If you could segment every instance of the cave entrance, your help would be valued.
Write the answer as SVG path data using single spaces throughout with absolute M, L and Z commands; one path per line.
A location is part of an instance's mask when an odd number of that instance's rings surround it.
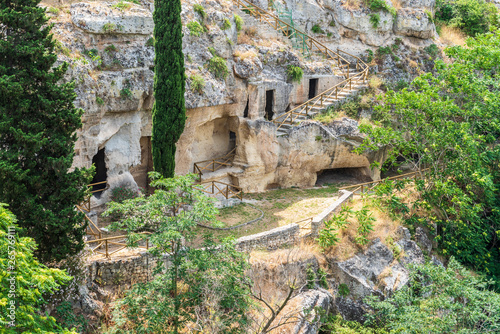
M 130 168 L 130 172 L 132 175 L 137 185 L 142 188 L 149 192 L 150 188 L 149 183 L 148 173 L 153 170 L 152 148 L 151 143 L 151 136 L 145 136 L 140 138 L 141 156 L 141 164 Z
M 236 146 L 236 133 L 231 131 L 229 131 L 229 151 L 233 150 Z
M 274 101 L 274 90 L 268 90 L 267 92 L 266 90 L 266 95 L 265 114 L 265 119 L 269 121 L 270 121 L 273 119 L 274 111 L 273 113 Z
M 244 118 L 248 118 L 249 114 L 249 99 L 247 98 L 246 106 L 244 110 L 243 116 Z
M 318 93 L 318 79 L 316 78 L 314 79 L 310 79 L 309 82 L 309 88 L 308 99 L 311 99 L 315 97 Z
M 96 183 L 103 182 L 107 180 L 107 168 L 105 162 L 105 149 L 102 147 L 92 159 L 92 163 L 95 167 L 95 173 L 94 177 L 90 183 Z M 101 184 L 95 185 L 92 187 L 93 195 L 97 198 L 99 198 L 106 187 L 106 182 Z
M 355 184 L 359 183 L 373 181 L 369 175 L 369 167 L 360 167 L 358 168 L 343 168 L 327 169 L 317 172 L 317 178 L 316 185 L 319 186 L 331 184 Z

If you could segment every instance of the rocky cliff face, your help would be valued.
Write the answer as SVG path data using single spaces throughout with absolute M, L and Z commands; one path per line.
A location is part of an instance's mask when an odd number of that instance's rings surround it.
M 183 48 L 186 67 L 186 103 L 188 119 L 185 131 L 178 144 L 177 173 L 192 172 L 193 162 L 219 157 L 238 145 L 235 161 L 241 170 L 227 176 L 248 191 L 261 191 L 270 186 L 314 185 L 318 170 L 342 167 L 367 168 L 371 162 L 382 160 L 383 154 L 353 155 L 350 150 L 360 138 L 353 125 L 353 139 L 348 140 L 321 126 L 312 124 L 293 129 L 289 136 L 277 138 L 274 124 L 266 121 L 307 100 L 311 89 L 310 79 L 316 79 L 315 90 L 320 92 L 344 79 L 334 69 L 334 64 L 314 55 L 306 59 L 299 51 L 294 50 L 289 40 L 268 26 L 236 8 L 230 0 L 208 1 L 183 1 L 182 19 L 184 26 Z M 47 0 L 48 12 L 54 25 L 53 31 L 58 43 L 59 60 L 71 64 L 66 80 L 75 80 L 77 97 L 76 105 L 84 109 L 83 124 L 76 147 L 75 167 L 89 167 L 93 162 L 105 166 L 107 179 L 111 186 L 147 186 L 146 172 L 152 169 L 150 136 L 151 132 L 151 110 L 153 105 L 154 51 L 152 10 L 153 2 L 146 0 L 136 3 L 122 2 L 67 2 L 63 5 Z M 297 26 L 309 31 L 318 23 L 325 33 L 313 34 L 334 49 L 350 45 L 349 51 L 360 53 L 370 46 L 382 45 L 398 35 L 416 38 L 431 38 L 435 28 L 423 12 L 433 7 L 433 1 L 409 1 L 402 3 L 396 19 L 384 12 L 380 12 L 381 24 L 376 30 L 369 24 L 370 10 L 361 8 L 354 9 L 340 1 L 291 1 L 281 4 L 292 11 Z M 210 60 L 216 56 L 221 57 L 227 65 L 228 74 L 225 80 L 210 69 Z M 301 82 L 292 83 L 286 72 L 288 65 L 300 66 L 305 72 Z M 199 22 L 202 29 L 198 34 L 187 27 L 191 22 Z M 235 14 L 244 19 L 243 30 L 237 32 Z M 193 4 L 201 4 L 207 16 L 194 11 Z M 99 150 L 104 150 L 104 160 L 95 158 Z M 262 0 L 257 5 L 267 8 L 268 4 Z M 99 203 L 108 199 L 106 192 Z M 367 171 L 367 175 L 378 177 Z

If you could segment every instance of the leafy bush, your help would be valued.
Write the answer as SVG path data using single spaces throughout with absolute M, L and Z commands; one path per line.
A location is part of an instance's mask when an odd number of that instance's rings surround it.
M 439 49 L 437 45 L 435 44 L 431 44 L 424 49 L 430 56 L 435 57 L 438 55 L 439 51 Z
M 103 99 L 101 97 L 97 96 L 96 97 L 96 103 L 99 105 L 103 105 L 104 103 Z
M 125 87 L 120 90 L 120 94 L 121 98 L 126 99 L 131 99 L 133 95 L 132 91 L 127 87 Z
M 222 25 L 221 29 L 223 30 L 227 30 L 227 29 L 231 28 L 231 21 L 230 23 L 229 19 L 225 18 Z
M 204 29 L 200 24 L 198 21 L 192 21 L 188 23 L 187 26 L 190 32 L 190 36 L 191 35 L 195 37 L 199 37 L 202 34 L 204 33 Z
M 436 3 L 436 8 L 435 19 L 452 27 L 457 27 L 464 31 L 467 35 L 472 36 L 483 33 L 488 32 L 490 27 L 499 25 L 498 18 L 498 10 L 494 4 L 483 0 L 438 0 Z
M 303 76 L 303 69 L 297 66 L 289 65 L 287 69 L 287 73 L 288 77 L 293 81 L 291 82 L 300 82 Z
M 126 200 L 135 198 L 139 196 L 142 194 L 140 190 L 134 190 L 128 187 L 120 186 L 121 187 L 116 187 L 112 189 L 111 194 L 111 200 L 118 203 L 121 203 Z
M 107 22 L 109 23 L 105 23 L 102 27 L 102 30 L 104 33 L 108 33 L 113 32 L 119 30 L 119 27 L 117 25 Z
M 383 329 L 378 328 L 374 328 L 368 327 L 358 322 L 354 321 L 348 321 L 343 319 L 341 315 L 337 314 L 338 315 L 329 315 L 323 322 L 320 333 L 355 334 L 390 334 Z
M 114 44 L 113 44 L 106 46 L 104 50 L 106 52 L 111 53 L 109 52 L 114 52 L 118 51 L 118 50 Z
M 423 265 L 417 264 L 410 264 L 410 274 L 409 283 L 399 290 L 395 291 L 393 296 L 388 297 L 384 302 L 372 297 L 365 300 L 374 310 L 367 316 L 368 324 L 385 328 L 392 333 L 490 333 L 497 332 L 500 327 L 500 295 L 487 289 L 490 283 L 480 276 L 470 273 L 452 257 L 449 262 L 447 268 L 430 264 Z
M 193 91 L 197 91 L 199 94 L 203 94 L 203 92 L 205 85 L 205 81 L 203 77 L 199 75 L 193 75 L 190 77 L 191 81 L 191 88 Z
M 320 286 L 325 289 L 329 289 L 329 285 L 327 279 L 327 274 L 325 270 L 323 268 L 319 267 L 317 272 L 319 280 Z
M 324 31 L 322 29 L 319 25 L 320 24 L 315 24 L 311 29 L 312 32 L 317 34 L 324 33 Z
M 194 4 L 193 7 L 194 11 L 200 15 L 203 20 L 206 19 L 207 15 L 205 11 L 203 6 L 199 4 Z
M 111 6 L 114 8 L 121 10 L 129 9 L 132 6 L 131 3 L 124 1 L 119 1 L 119 2 Z
M 307 282 L 306 287 L 309 289 L 314 289 L 316 285 L 316 281 L 317 277 L 315 272 L 312 266 L 309 264 L 306 269 L 306 280 Z
M 238 15 L 236 14 L 234 14 L 234 18 L 236 26 L 237 31 L 241 31 L 242 28 L 244 23 L 243 19 Z
M 372 215 L 366 207 L 364 207 L 354 213 L 358 221 L 359 227 L 358 225 L 357 235 L 355 238 L 355 242 L 360 245 L 366 245 L 369 241 L 367 237 L 373 230 L 373 224 L 375 220 Z
M 340 285 L 339 283 L 338 292 L 339 294 L 344 297 L 348 296 L 350 293 L 350 291 L 347 285 L 343 283 L 341 283 Z
M 155 41 L 154 37 L 151 37 L 146 41 L 145 46 L 152 47 L 154 47 Z
M 383 0 L 367 0 L 367 4 L 370 10 L 375 11 L 385 10 L 395 17 L 397 16 L 397 12 L 395 8 L 390 6 Z
M 213 56 L 209 61 L 207 65 L 208 70 L 217 78 L 221 79 L 225 79 L 229 73 L 229 71 L 227 65 L 226 60 L 218 56 Z
M 46 10 L 47 12 L 52 14 L 57 15 L 59 14 L 60 10 L 59 8 L 52 7 L 48 7 Z
M 372 13 L 370 16 L 369 22 L 371 23 L 373 28 L 378 28 L 380 21 L 380 15 L 377 13 Z

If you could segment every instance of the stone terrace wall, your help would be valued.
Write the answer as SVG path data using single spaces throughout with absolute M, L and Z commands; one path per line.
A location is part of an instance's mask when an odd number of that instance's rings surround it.
M 137 256 L 123 259 L 99 260 L 92 262 L 89 266 L 87 284 L 96 283 L 101 286 L 129 286 L 134 283 L 147 281 L 151 279 L 153 271 L 156 266 L 157 262 L 148 252 L 142 252 Z M 344 190 L 338 200 L 326 209 L 320 214 L 313 218 L 311 225 L 311 233 L 301 236 L 299 224 L 294 223 L 267 231 L 239 238 L 236 242 L 236 249 L 248 252 L 254 249 L 276 249 L 285 246 L 289 246 L 297 243 L 303 238 L 317 237 L 319 230 L 327 220 L 331 218 L 332 214 L 340 210 L 341 206 L 352 197 L 353 193 Z M 168 257 L 166 254 L 163 259 L 168 266 Z

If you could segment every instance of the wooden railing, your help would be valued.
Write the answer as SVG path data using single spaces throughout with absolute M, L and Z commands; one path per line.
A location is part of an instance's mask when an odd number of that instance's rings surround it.
M 365 82 L 368 76 L 369 66 L 363 60 L 356 56 L 341 50 L 334 51 L 316 39 L 308 35 L 304 32 L 292 26 L 271 13 L 263 9 L 256 6 L 248 0 L 232 0 L 241 8 L 250 13 L 259 19 L 268 23 L 274 28 L 290 38 L 296 38 L 300 39 L 308 46 L 310 51 L 318 51 L 328 59 L 335 61 L 338 67 L 341 71 L 345 69 L 346 80 L 343 81 L 328 89 L 311 99 L 272 120 L 273 123 L 277 124 L 279 129 L 285 124 L 293 124 L 298 117 L 302 115 L 308 116 L 311 109 L 319 103 L 322 107 L 325 100 L 334 96 L 337 100 L 339 94 L 346 89 L 352 90 L 353 83 L 361 80 Z M 341 53 L 355 59 L 356 62 L 355 67 L 358 72 L 351 76 L 350 71 L 351 66 L 354 67 L 354 63 L 352 63 L 342 56 Z
M 202 178 L 203 171 L 208 171 L 213 172 L 225 166 L 232 166 L 232 161 L 234 158 L 236 151 L 236 147 L 228 153 L 222 157 L 220 157 L 210 160 L 206 160 L 194 163 L 193 172 L 199 175 L 199 182 Z
M 242 190 L 240 187 L 226 183 L 218 181 L 211 181 L 207 182 L 193 185 L 193 188 L 214 196 L 221 195 L 227 199 L 231 198 L 236 197 L 242 200 L 243 194 Z
M 79 204 L 80 208 L 81 208 L 89 213 L 91 209 L 90 204 L 91 198 L 93 193 L 101 192 L 106 190 L 109 189 L 109 185 L 106 180 L 101 182 L 93 183 L 86 186 L 90 189 L 89 192 L 91 195 L 84 198 L 84 201 Z M 91 190 L 91 188 L 95 186 L 105 184 L 105 188 L 96 190 Z
M 365 191 L 369 191 L 374 189 L 376 185 L 380 183 L 388 180 L 392 180 L 404 178 L 410 178 L 414 176 L 415 180 L 424 172 L 430 169 L 431 168 L 426 168 L 421 170 L 413 172 L 407 173 L 386 178 L 375 181 L 366 182 L 358 184 L 342 187 L 338 189 L 341 190 L 345 190 L 353 188 L 356 188 L 351 192 L 355 193 L 359 191 L 362 197 Z
M 96 254 L 100 254 L 105 256 L 106 258 L 110 258 L 111 255 L 123 249 L 128 247 L 128 244 L 124 241 L 127 237 L 127 235 L 119 235 L 121 236 L 116 236 L 104 238 L 100 238 L 95 240 L 86 241 L 86 244 L 90 245 L 91 244 L 97 243 L 97 246 L 90 247 L 91 251 Z M 135 248 L 140 248 L 148 250 L 149 248 L 149 239 L 146 238 L 145 242 L 145 246 L 138 246 Z M 120 246 L 110 251 L 110 246 Z M 143 234 L 150 235 L 150 232 L 143 232 L 137 234 Z M 100 251 L 98 250 L 104 247 L 104 251 Z
M 312 228 L 312 226 L 311 225 L 314 217 L 310 217 L 294 222 L 295 223 L 299 225 L 300 230 L 306 231 L 310 231 Z
M 87 221 L 87 225 L 86 234 L 92 236 L 96 239 L 101 239 L 102 237 L 102 233 L 100 229 L 95 224 L 87 215 L 85 211 L 78 205 L 76 205 L 77 210 L 84 214 L 84 220 Z

